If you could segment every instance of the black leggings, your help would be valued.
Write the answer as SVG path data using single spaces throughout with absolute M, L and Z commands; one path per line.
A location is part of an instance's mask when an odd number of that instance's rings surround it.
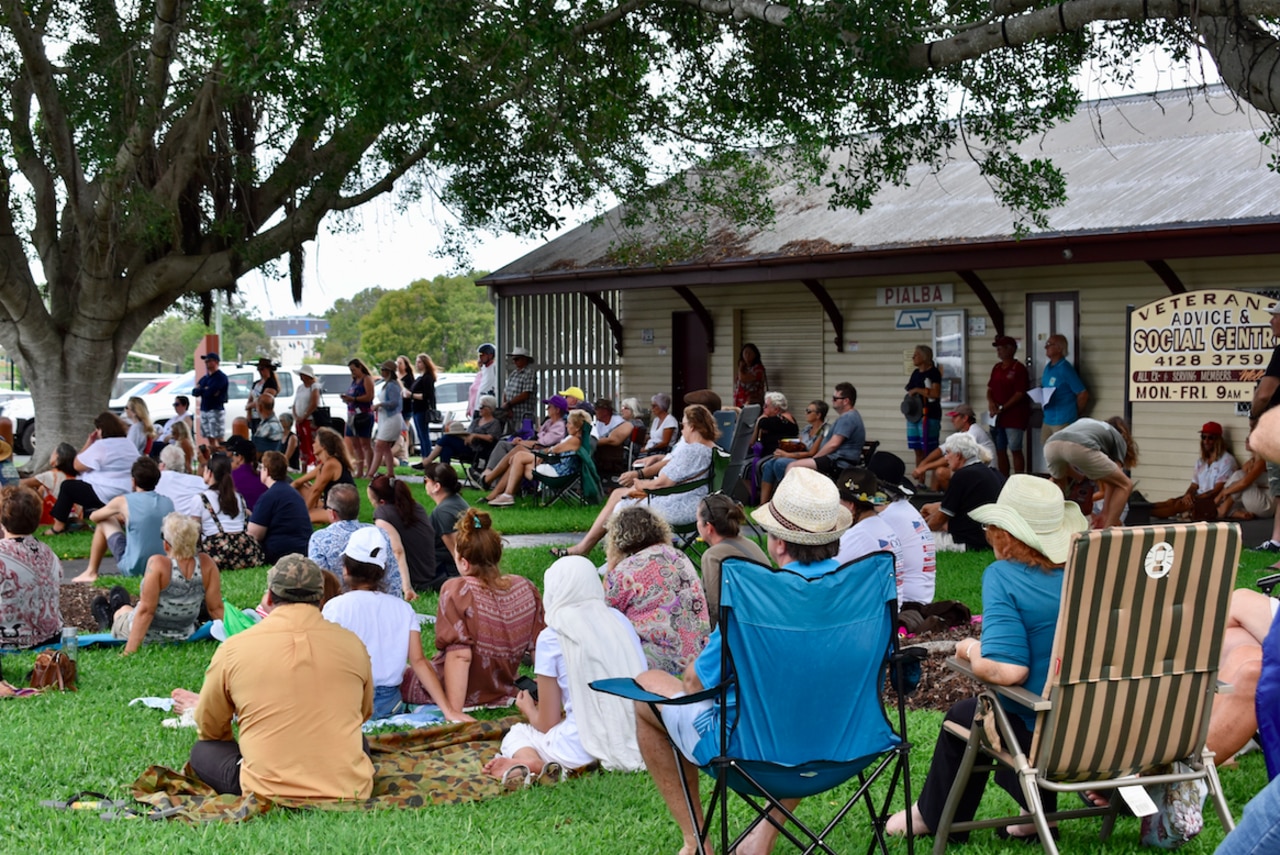
M 106 504 L 98 496 L 92 485 L 85 481 L 78 479 L 71 479 L 63 482 L 60 489 L 58 497 L 51 511 L 51 516 L 56 520 L 65 524 L 71 516 L 71 511 L 74 505 L 81 505 L 87 518 L 88 513 L 101 507 Z
M 960 766 L 965 749 L 965 743 L 944 728 L 938 738 L 928 774 L 921 789 L 918 805 L 926 825 L 931 829 L 937 830 L 946 800 Z M 974 766 L 975 774 L 970 779 L 959 804 L 953 822 L 970 821 L 975 816 L 988 776 L 977 772 L 989 758 L 980 756 Z M 959 723 L 967 727 L 972 725 L 977 706 L 977 698 L 958 701 L 946 714 L 946 720 Z M 1003 766 L 994 775 L 996 782 L 1012 796 L 1022 808 L 1026 808 L 1025 800 L 1015 772 Z M 1026 728 L 1021 718 L 1010 714 L 1011 725 L 1023 750 L 1029 751 L 1033 733 Z M 1048 812 L 1056 809 L 1057 793 L 1041 789 L 1040 794 L 1044 807 Z M 955 841 L 967 840 L 967 833 L 952 835 Z

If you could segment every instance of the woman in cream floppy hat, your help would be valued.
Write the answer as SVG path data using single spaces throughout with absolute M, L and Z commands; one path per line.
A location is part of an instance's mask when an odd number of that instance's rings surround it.
M 969 514 L 984 525 L 997 559 L 984 570 L 982 639 L 966 638 L 957 642 L 956 657 L 970 662 L 976 676 L 991 684 L 1020 685 L 1034 694 L 1040 694 L 1048 674 L 1061 597 L 1063 570 L 1073 536 L 1088 529 L 1088 522 L 1074 502 L 1064 501 L 1060 489 L 1047 479 L 1017 473 L 1009 478 L 995 503 L 979 506 Z M 937 826 L 966 744 L 943 728 L 939 736 L 926 780 L 913 810 L 913 832 L 926 833 Z M 1005 706 L 1024 752 L 1030 750 L 1035 715 L 1013 703 Z M 975 774 L 969 784 L 956 816 L 957 822 L 973 818 L 987 778 Z M 978 700 L 969 698 L 952 706 L 945 719 L 971 726 Z M 1025 801 L 1015 774 L 1003 768 L 995 773 L 995 780 L 1021 804 Z M 998 836 L 1023 838 L 1035 832 L 1031 824 L 996 830 Z M 898 834 L 905 833 L 906 815 L 904 810 L 890 818 L 885 830 Z M 1056 794 L 1041 791 L 1046 811 L 1056 808 Z

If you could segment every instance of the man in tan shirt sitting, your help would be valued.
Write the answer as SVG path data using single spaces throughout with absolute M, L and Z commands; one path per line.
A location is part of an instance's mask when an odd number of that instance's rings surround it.
M 212 657 L 195 712 L 198 735 L 189 763 L 200 778 L 220 793 L 253 793 L 267 798 L 364 799 L 372 793 L 373 764 L 365 751 L 361 725 L 371 715 L 374 689 L 369 656 L 363 643 L 354 633 L 323 618 L 319 607 L 323 591 L 322 571 L 313 561 L 297 553 L 281 557 L 268 576 L 268 604 L 274 608 L 259 624 L 227 639 Z M 232 733 L 232 716 L 238 716 L 239 744 Z

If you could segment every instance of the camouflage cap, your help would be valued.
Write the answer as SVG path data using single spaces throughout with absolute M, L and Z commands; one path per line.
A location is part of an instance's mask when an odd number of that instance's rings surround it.
M 273 597 L 281 602 L 306 603 L 317 603 L 323 598 L 324 582 L 321 569 L 314 561 L 301 554 L 293 553 L 284 556 L 278 560 L 270 572 L 268 585 Z

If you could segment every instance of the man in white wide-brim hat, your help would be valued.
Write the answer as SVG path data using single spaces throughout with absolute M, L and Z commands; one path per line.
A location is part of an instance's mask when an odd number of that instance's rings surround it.
M 1007 686 L 1018 685 L 1034 695 L 1041 694 L 1049 672 L 1062 592 L 1063 570 L 1074 537 L 1088 529 L 1088 522 L 1076 503 L 1064 500 L 1061 490 L 1048 479 L 1022 474 L 1011 475 L 995 501 L 970 510 L 970 517 L 985 526 L 996 558 L 982 573 L 983 610 L 982 637 L 961 639 L 956 646 L 956 658 L 969 661 L 975 674 L 984 682 Z M 912 818 L 913 834 L 926 834 L 937 828 L 967 744 L 944 727 L 941 731 Z M 1036 715 L 1022 706 L 1003 702 L 1013 731 L 1024 751 L 1030 751 Z M 974 817 L 988 777 L 973 775 L 954 818 L 964 822 Z M 973 722 L 978 699 L 970 698 L 955 703 L 946 714 L 946 721 L 969 727 Z M 1002 766 L 993 779 L 1026 809 L 1025 798 L 1015 773 Z M 1032 825 L 998 830 L 999 835 L 1037 843 Z M 906 833 L 906 811 L 900 811 L 888 820 L 885 831 L 893 835 Z M 1056 795 L 1041 791 L 1046 811 L 1056 808 Z
M 790 468 L 770 500 L 752 513 L 753 522 L 768 534 L 767 553 L 779 567 L 813 579 L 837 568 L 840 536 L 853 524 L 850 511 L 841 504 L 838 489 L 829 478 L 812 469 Z M 705 765 L 718 753 L 719 716 L 714 713 L 711 700 L 680 706 L 663 706 L 661 723 L 647 704 L 637 704 L 637 736 L 645 764 L 684 836 L 683 853 L 700 851 L 680 782 L 681 775 L 697 775 L 696 767 Z M 706 647 L 686 669 L 682 679 L 660 671 L 646 671 L 636 679 L 647 690 L 670 698 L 720 684 L 721 639 L 719 626 L 711 634 Z M 779 832 L 770 822 L 761 822 L 739 848 L 743 851 L 769 852 Z M 683 754 L 678 766 L 669 747 L 667 733 Z M 798 800 L 782 800 L 792 810 Z

